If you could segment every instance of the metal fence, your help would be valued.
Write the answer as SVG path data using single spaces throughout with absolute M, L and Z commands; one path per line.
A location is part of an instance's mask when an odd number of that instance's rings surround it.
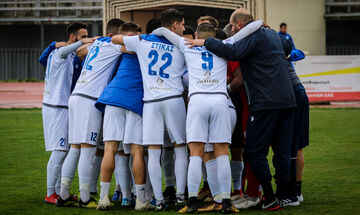
M 43 80 L 44 76 L 44 67 L 39 64 L 38 60 L 41 53 L 41 49 L 33 48 L 31 49 L 0 49 L 0 80 L 27 80 L 32 79 Z

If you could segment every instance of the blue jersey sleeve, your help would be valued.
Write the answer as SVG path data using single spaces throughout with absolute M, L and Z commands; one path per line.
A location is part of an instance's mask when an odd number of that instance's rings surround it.
M 289 38 L 290 41 L 292 45 L 292 49 L 296 49 L 294 44 L 293 39 L 290 34 L 288 34 Z
M 56 41 L 53 42 L 44 50 L 39 59 L 39 63 L 43 66 L 46 67 L 48 57 L 50 54 L 55 48 Z

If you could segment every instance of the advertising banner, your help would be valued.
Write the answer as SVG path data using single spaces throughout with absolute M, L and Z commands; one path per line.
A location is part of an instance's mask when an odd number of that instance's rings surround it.
M 294 63 L 296 71 L 303 84 L 306 89 L 310 102 L 319 102 L 342 101 L 360 101 L 360 56 L 306 56 L 306 59 Z

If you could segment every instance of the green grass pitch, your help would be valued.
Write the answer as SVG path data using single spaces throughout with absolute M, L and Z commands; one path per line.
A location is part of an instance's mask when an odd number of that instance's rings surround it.
M 301 206 L 294 208 L 287 208 L 276 214 L 360 214 L 360 109 L 319 109 L 315 108 L 310 110 L 310 146 L 305 151 L 305 169 L 303 181 L 303 193 L 305 201 Z M 43 141 L 41 109 L 0 110 L 0 214 L 141 214 L 132 210 L 126 210 L 117 205 L 109 211 L 99 211 L 87 209 L 71 208 L 57 208 L 52 205 L 45 205 L 43 201 L 46 191 L 46 166 L 50 153 L 46 153 Z M 272 214 L 272 212 L 254 211 L 241 211 L 240 214 Z M 77 193 L 79 180 L 75 177 L 71 193 Z M 159 213 L 162 214 L 177 214 L 174 210 Z M 155 212 L 145 212 L 145 214 L 159 214 Z

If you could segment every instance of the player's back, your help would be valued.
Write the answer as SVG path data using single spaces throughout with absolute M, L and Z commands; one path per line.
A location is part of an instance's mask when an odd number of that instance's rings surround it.
M 121 54 L 120 50 L 122 46 L 111 43 L 111 37 L 101 37 L 94 42 L 91 46 L 87 56 L 84 61 L 84 63 L 81 74 L 76 84 L 73 94 L 81 94 L 92 97 L 98 98 L 102 92 L 109 82 L 113 74 L 117 64 L 119 57 Z
M 100 110 L 104 111 L 106 105 L 110 105 L 124 108 L 132 111 L 142 116 L 143 102 L 143 88 L 142 77 L 139 62 L 137 56 L 134 54 L 123 53 L 120 59 L 120 63 L 115 76 L 114 77 L 104 90 L 98 100 L 95 106 Z
M 56 106 L 67 106 L 71 90 L 71 84 L 74 67 L 73 69 L 73 60 L 75 56 L 75 53 L 70 54 L 64 59 L 60 57 L 60 53 L 61 47 L 52 51 L 48 58 L 47 63 L 45 74 L 45 78 L 43 102 L 45 104 Z
M 205 46 L 201 47 L 197 46 L 190 48 L 186 45 L 182 45 L 180 50 L 184 53 L 188 71 L 189 73 L 189 97 L 195 94 L 223 94 L 227 96 L 226 82 L 227 72 L 227 60 L 223 59 L 208 51 Z
M 137 54 L 141 68 L 144 88 L 144 101 L 148 101 L 165 98 L 182 95 L 183 89 L 181 78 L 185 67 L 183 55 L 178 48 L 177 48 L 165 38 L 153 35 L 142 35 L 139 37 L 133 37 L 128 40 L 125 39 L 125 45 L 129 51 L 135 51 Z

